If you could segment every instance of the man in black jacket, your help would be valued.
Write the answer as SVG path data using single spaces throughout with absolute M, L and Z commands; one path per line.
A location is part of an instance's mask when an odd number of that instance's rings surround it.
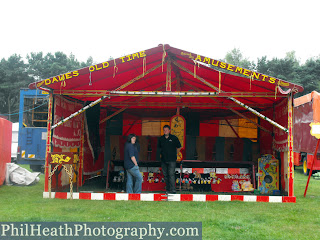
M 181 145 L 179 139 L 174 135 L 170 134 L 170 126 L 168 125 L 163 126 L 164 135 L 159 138 L 158 141 L 158 152 L 161 156 L 161 162 L 162 172 L 163 172 L 166 184 L 166 191 L 169 193 L 174 193 L 176 192 L 175 187 L 175 171 L 177 156 L 181 149 Z

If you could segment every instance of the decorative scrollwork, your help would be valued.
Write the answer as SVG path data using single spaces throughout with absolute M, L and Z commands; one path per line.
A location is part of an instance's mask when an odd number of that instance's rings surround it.
M 74 154 L 73 164 L 74 163 L 78 163 L 80 160 L 78 154 Z
M 51 156 L 52 160 L 51 164 L 55 163 L 60 164 L 64 162 L 68 162 L 72 159 L 71 158 L 63 154 L 52 154 Z

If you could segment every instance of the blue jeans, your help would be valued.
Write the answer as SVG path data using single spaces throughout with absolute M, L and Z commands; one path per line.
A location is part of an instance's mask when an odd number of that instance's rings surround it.
M 176 191 L 175 184 L 175 172 L 176 162 L 161 162 L 162 171 L 164 175 L 166 186 L 166 191 L 169 192 L 174 192 Z
M 141 174 L 138 166 L 135 166 L 130 169 L 127 169 L 127 174 L 126 191 L 128 193 L 141 193 L 142 185 L 142 176 Z

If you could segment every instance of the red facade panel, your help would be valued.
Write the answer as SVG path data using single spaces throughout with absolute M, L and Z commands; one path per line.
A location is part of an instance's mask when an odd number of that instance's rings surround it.
M 313 113 L 312 102 L 309 102 L 294 108 L 294 119 L 293 124 L 294 132 L 293 130 L 294 142 L 294 151 L 299 152 L 305 152 L 310 154 L 314 153 L 317 141 L 317 139 L 309 134 L 311 129 L 309 125 L 313 120 Z M 320 149 L 317 151 L 320 152 Z
M 0 185 L 4 184 L 6 168 L 6 163 L 12 162 L 11 161 L 11 152 L 12 132 L 12 123 L 6 119 L 0 118 L 0 167 Z

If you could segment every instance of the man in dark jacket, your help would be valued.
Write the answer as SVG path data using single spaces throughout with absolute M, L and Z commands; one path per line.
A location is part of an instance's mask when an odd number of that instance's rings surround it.
M 166 191 L 169 193 L 174 193 L 176 192 L 175 187 L 175 171 L 177 156 L 181 149 L 181 145 L 179 139 L 174 135 L 170 134 L 170 126 L 168 125 L 163 126 L 164 135 L 159 138 L 158 141 L 158 152 L 161 156 L 161 162 L 162 172 L 163 172 L 166 184 Z

